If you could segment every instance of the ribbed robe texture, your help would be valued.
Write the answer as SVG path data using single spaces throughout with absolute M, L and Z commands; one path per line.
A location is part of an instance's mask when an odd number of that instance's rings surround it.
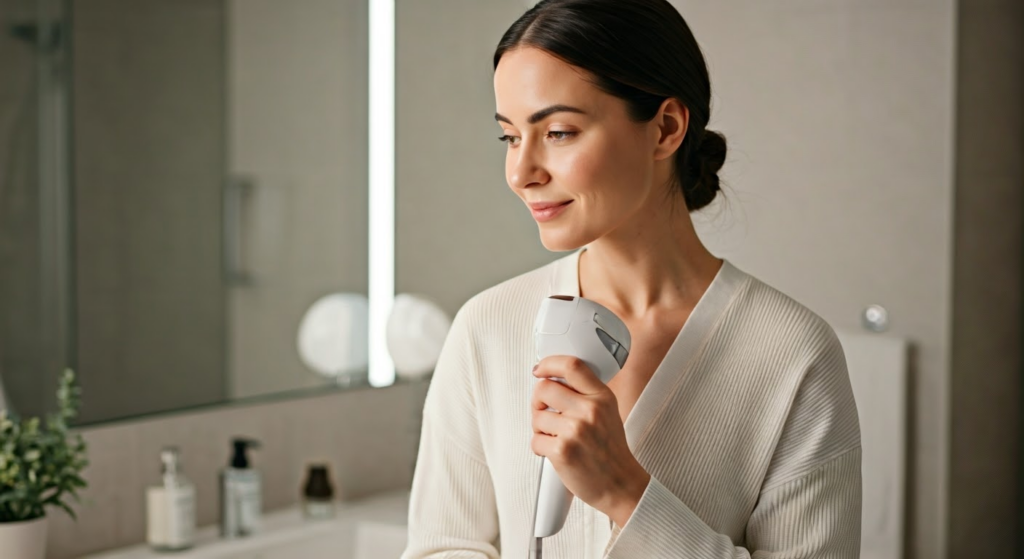
M 858 558 L 861 520 L 861 451 L 858 415 L 841 346 L 832 328 L 813 312 L 725 260 L 624 422 L 630 450 L 652 478 L 626 526 L 615 526 L 606 515 L 575 498 L 564 530 L 544 541 L 544 559 Z M 402 558 L 526 559 L 532 538 L 532 523 L 541 459 L 531 452 L 531 396 L 535 382 L 532 328 L 541 300 L 552 294 L 579 295 L 578 262 L 582 249 L 484 291 L 470 299 L 455 316 L 428 391 L 409 513 L 409 544 Z

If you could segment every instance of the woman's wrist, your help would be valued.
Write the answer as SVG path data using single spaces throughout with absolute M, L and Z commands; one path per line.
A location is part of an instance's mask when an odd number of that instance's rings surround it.
M 637 475 L 631 477 L 632 482 L 626 485 L 621 493 L 611 503 L 605 513 L 618 527 L 624 527 L 635 510 L 638 505 L 650 482 L 651 476 L 640 466 Z

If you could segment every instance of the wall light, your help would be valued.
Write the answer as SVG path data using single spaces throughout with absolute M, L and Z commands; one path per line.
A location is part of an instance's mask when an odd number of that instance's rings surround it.
M 395 0 L 369 0 L 369 288 L 369 381 L 372 386 L 379 387 L 394 384 L 395 370 L 386 346 L 386 324 L 395 296 L 394 260 L 395 250 L 395 63 Z

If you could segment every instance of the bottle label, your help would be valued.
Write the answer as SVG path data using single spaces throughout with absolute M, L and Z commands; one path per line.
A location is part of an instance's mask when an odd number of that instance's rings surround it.
M 194 488 L 189 486 L 174 489 L 168 493 L 168 504 L 171 510 L 167 518 L 169 524 L 167 534 L 167 545 L 173 547 L 185 547 L 193 544 L 195 533 L 195 501 Z
M 255 478 L 249 477 L 227 481 L 229 495 L 232 496 L 229 505 L 232 510 L 232 517 L 237 523 L 236 527 L 237 535 L 249 535 L 259 531 L 262 505 L 259 481 Z
M 180 549 L 193 545 L 195 534 L 195 494 L 194 487 L 187 485 L 176 487 L 162 487 L 150 488 L 147 492 L 147 542 L 156 548 L 169 549 Z
M 333 517 L 335 512 L 335 507 L 333 501 L 321 501 L 307 500 L 305 503 L 305 514 L 307 518 L 320 519 Z

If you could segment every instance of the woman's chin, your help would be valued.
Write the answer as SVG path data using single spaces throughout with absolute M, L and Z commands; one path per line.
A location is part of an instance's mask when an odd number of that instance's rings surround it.
M 568 234 L 564 231 L 556 230 L 548 230 L 542 225 L 540 228 L 540 238 L 543 245 L 548 251 L 555 252 L 566 252 L 575 250 L 587 244 L 587 240 L 581 238 L 577 235 Z

